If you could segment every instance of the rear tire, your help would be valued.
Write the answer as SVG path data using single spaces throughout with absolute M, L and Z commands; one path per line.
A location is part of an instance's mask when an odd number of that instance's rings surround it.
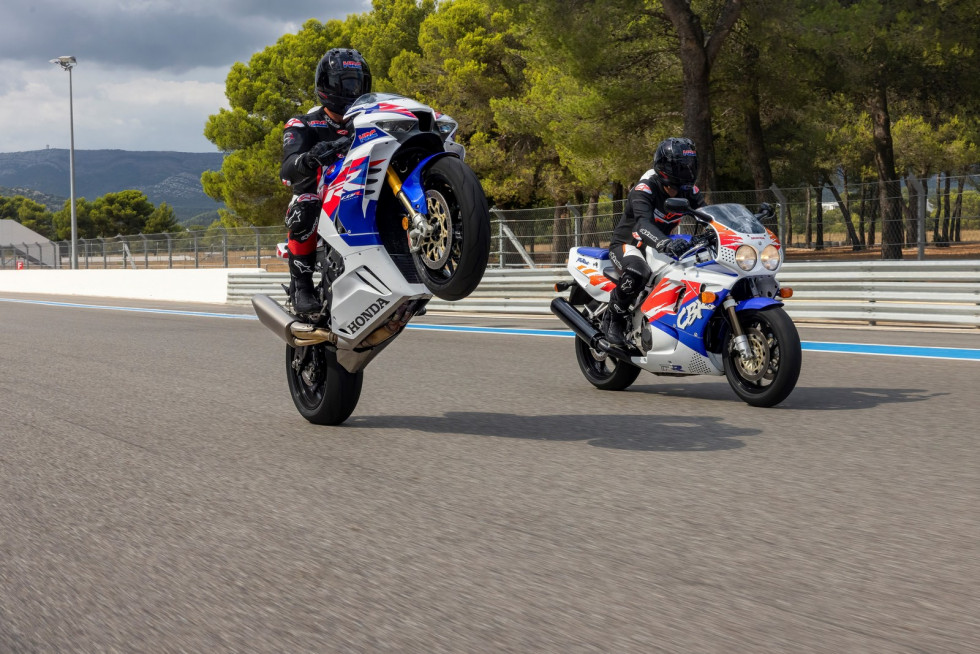
M 336 351 L 322 344 L 297 348 L 286 345 L 286 368 L 288 385 L 294 403 L 300 414 L 311 423 L 321 425 L 337 425 L 343 423 L 352 413 L 358 402 L 362 386 L 363 372 L 350 373 L 337 362 Z
M 756 354 L 755 358 L 745 362 L 733 347 L 731 331 L 726 335 L 723 351 L 724 369 L 731 387 L 742 400 L 753 406 L 771 407 L 785 400 L 796 386 L 802 363 L 801 343 L 795 325 L 782 308 L 775 307 L 759 311 L 745 311 L 739 314 L 739 320 Z
M 591 384 L 600 390 L 619 391 L 626 389 L 635 381 L 641 370 L 632 364 L 616 359 L 610 355 L 593 351 L 583 339 L 575 337 L 576 356 L 582 373 Z
M 444 156 L 434 161 L 422 174 L 422 184 L 426 194 L 428 216 L 435 227 L 432 233 L 422 241 L 422 250 L 413 254 L 415 266 L 427 288 L 439 298 L 450 301 L 460 300 L 470 295 L 482 279 L 489 258 L 490 240 L 490 217 L 487 202 L 479 180 L 470 168 L 455 156 Z

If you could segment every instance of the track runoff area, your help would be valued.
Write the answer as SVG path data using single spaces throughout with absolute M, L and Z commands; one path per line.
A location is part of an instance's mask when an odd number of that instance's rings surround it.
M 944 347 L 802 340 L 803 351 L 843 354 L 974 361 L 980 362 L 980 348 Z M 454 324 L 438 324 L 427 322 L 418 322 L 407 325 L 407 330 L 467 333 L 477 335 L 497 335 L 560 338 L 575 338 L 570 330 L 467 325 L 454 323 L 461 320 L 492 322 L 499 322 L 501 318 L 494 316 L 459 316 L 455 314 L 430 314 L 430 318 L 443 319 Z M 146 313 L 195 317 L 210 319 L 250 320 L 257 321 L 257 317 L 250 313 L 237 313 L 134 306 L 124 304 L 114 305 L 13 298 L 0 298 L 0 303 L 21 303 L 75 309 Z M 945 330 L 951 333 L 975 334 L 977 330 L 963 329 Z M 863 334 L 886 328 L 862 327 Z M 845 329 L 849 327 L 835 324 L 834 328 Z M 803 324 L 797 326 L 808 327 L 812 325 Z

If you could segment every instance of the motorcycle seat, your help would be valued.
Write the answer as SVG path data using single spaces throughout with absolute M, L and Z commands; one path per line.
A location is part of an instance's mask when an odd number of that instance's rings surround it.
M 576 249 L 578 253 L 584 256 L 600 259 L 609 259 L 609 254 L 608 249 L 595 247 L 580 247 Z
M 611 280 L 618 281 L 620 277 L 620 273 L 618 269 L 614 266 L 611 265 L 602 269 L 602 274 L 606 277 Z

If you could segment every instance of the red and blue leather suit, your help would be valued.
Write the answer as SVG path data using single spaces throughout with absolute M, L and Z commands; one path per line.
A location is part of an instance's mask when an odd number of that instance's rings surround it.
M 319 143 L 330 143 L 351 135 L 351 129 L 332 120 L 322 106 L 308 113 L 292 117 L 285 124 L 283 135 L 283 153 L 280 174 L 283 183 L 292 188 L 295 197 L 286 214 L 286 224 L 288 231 L 288 248 L 293 255 L 309 255 L 315 252 L 316 246 L 315 232 L 321 209 L 321 203 L 317 190 L 321 168 L 314 163 L 307 165 L 305 155 Z M 336 158 L 342 157 L 344 148 L 335 148 Z

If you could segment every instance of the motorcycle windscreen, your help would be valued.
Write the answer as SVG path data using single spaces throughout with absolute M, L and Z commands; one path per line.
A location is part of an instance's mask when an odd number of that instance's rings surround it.
M 744 205 L 731 203 L 704 206 L 699 211 L 710 215 L 713 220 L 730 229 L 747 234 L 767 234 L 766 229 L 751 212 Z

